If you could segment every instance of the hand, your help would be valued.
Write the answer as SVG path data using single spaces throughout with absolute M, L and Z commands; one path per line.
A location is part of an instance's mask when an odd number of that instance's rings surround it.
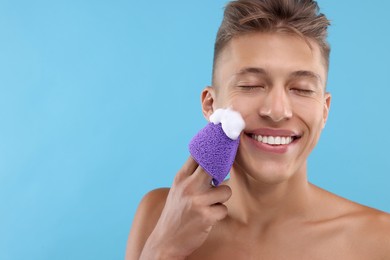
M 189 255 L 203 244 L 207 238 L 214 224 L 226 217 L 228 211 L 226 206 L 222 204 L 228 200 L 232 194 L 230 187 L 223 185 L 214 188 L 211 184 L 212 178 L 190 157 L 175 177 L 174 181 L 169 193 L 163 210 L 155 228 L 146 243 L 140 259 L 148 259 L 148 255 L 158 255 L 163 258 L 172 259 L 183 259 Z

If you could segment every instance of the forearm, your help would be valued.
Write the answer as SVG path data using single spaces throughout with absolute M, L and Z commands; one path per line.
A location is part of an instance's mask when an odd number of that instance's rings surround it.
M 173 253 L 170 249 L 161 245 L 154 244 L 152 238 L 149 238 L 146 243 L 141 253 L 139 260 L 183 260 L 186 258 L 183 256 L 178 256 Z

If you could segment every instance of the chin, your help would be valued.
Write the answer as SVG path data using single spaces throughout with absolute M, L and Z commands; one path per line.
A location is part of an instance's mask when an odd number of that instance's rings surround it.
M 288 165 L 282 164 L 279 162 L 272 161 L 260 162 L 258 161 L 254 163 L 252 161 L 251 163 L 245 160 L 240 160 L 239 155 L 233 166 L 232 174 L 238 175 L 233 177 L 246 179 L 249 181 L 253 181 L 266 184 L 278 184 L 289 180 L 293 176 L 295 171 L 292 170 Z

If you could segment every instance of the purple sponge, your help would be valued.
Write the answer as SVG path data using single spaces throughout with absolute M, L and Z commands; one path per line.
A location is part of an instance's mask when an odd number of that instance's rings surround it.
M 209 123 L 195 135 L 189 144 L 189 149 L 190 153 L 195 160 L 213 179 L 213 183 L 216 187 L 223 181 L 228 174 L 233 164 L 239 144 L 240 138 L 233 140 L 228 137 L 223 130 L 221 123 L 216 124 L 212 123 Z

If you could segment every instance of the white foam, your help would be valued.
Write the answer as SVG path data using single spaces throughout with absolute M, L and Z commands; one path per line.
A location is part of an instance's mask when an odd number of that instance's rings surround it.
M 215 110 L 213 114 L 209 118 L 212 123 L 217 124 L 221 123 L 222 124 L 222 128 L 225 133 L 230 139 L 235 140 L 238 138 L 241 132 L 244 128 L 245 127 L 245 123 L 240 113 L 231 109 L 232 108 L 228 108 L 226 109 L 219 109 Z

